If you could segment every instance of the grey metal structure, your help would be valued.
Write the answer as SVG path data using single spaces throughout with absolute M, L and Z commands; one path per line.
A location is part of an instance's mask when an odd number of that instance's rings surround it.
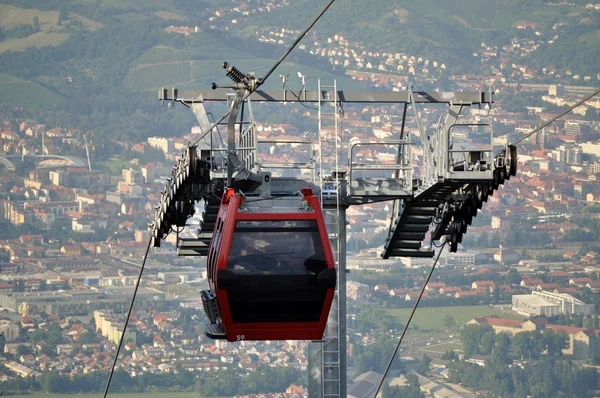
M 308 186 L 321 195 L 322 205 L 328 213 L 328 227 L 338 266 L 338 291 L 332 307 L 324 339 L 309 345 L 309 391 L 311 397 L 346 397 L 346 210 L 349 206 L 390 200 L 394 202 L 388 237 L 383 254 L 384 258 L 399 256 L 433 257 L 432 246 L 424 244 L 429 234 L 432 241 L 445 236 L 450 243 L 450 250 L 455 251 L 473 218 L 486 200 L 504 181 L 516 172 L 516 147 L 510 146 L 494 152 L 491 125 L 476 125 L 459 123 L 459 115 L 467 106 L 493 104 L 493 94 L 489 92 L 466 93 L 418 92 L 351 92 L 338 90 L 336 85 L 326 87 L 319 84 L 318 91 L 303 91 L 297 94 L 287 90 L 250 92 L 238 85 L 235 90 L 198 90 L 160 89 L 158 95 L 159 101 L 178 102 L 193 110 L 203 132 L 198 141 L 189 147 L 179 160 L 157 206 L 154 222 L 150 224 L 154 246 L 158 246 L 173 226 L 184 227 L 188 218 L 192 216 L 197 202 L 201 204 L 202 225 L 195 238 L 179 238 L 177 244 L 178 255 L 206 256 L 215 223 L 221 195 L 226 186 L 232 186 L 248 194 L 283 194 Z M 299 98 L 302 102 L 318 104 L 319 114 L 319 139 L 317 143 L 301 138 L 294 140 L 262 140 L 258 138 L 251 110 L 253 102 L 298 102 Z M 404 104 L 401 129 L 393 139 L 361 141 L 356 139 L 345 141 L 340 138 L 341 108 L 345 102 Z M 272 146 L 294 145 L 307 151 L 309 160 L 289 164 L 262 161 L 258 147 L 263 144 Z M 428 133 L 422 128 L 417 109 L 418 104 L 446 104 L 449 112 L 433 132 Z M 220 135 L 219 124 L 211 126 L 203 104 L 212 101 L 228 102 L 230 109 L 229 119 L 221 124 L 227 126 L 227 146 Z M 362 157 L 361 148 L 391 147 L 397 150 L 396 162 L 392 164 L 376 163 Z M 490 128 L 489 140 L 482 142 L 459 142 L 455 129 Z M 420 142 L 412 142 L 405 129 L 408 105 L 412 107 Z M 303 170 L 303 178 L 277 177 L 275 173 L 292 168 Z M 422 155 L 420 173 L 413 171 L 413 154 L 417 148 Z M 247 119 L 237 120 L 238 113 Z

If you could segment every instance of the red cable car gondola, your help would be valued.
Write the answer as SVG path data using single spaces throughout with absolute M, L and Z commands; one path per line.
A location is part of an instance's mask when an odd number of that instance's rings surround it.
M 322 339 L 336 284 L 336 275 L 334 259 L 319 200 L 310 189 L 302 189 L 302 196 L 271 198 L 246 198 L 227 188 L 223 196 L 207 258 L 207 271 L 210 290 L 202 292 L 204 307 L 211 324 L 206 325 L 205 334 L 212 338 L 225 338 L 230 341 L 251 340 L 318 340 Z

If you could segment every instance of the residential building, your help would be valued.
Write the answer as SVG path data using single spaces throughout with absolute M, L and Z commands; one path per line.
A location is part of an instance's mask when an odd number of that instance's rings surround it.
M 20 331 L 19 325 L 15 322 L 8 319 L 0 319 L 0 334 L 4 336 L 7 342 L 13 341 L 19 337 Z

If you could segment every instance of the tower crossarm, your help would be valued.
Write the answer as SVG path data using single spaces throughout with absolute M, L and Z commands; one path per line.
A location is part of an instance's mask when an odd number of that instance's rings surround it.
M 493 92 L 432 92 L 412 91 L 412 99 L 413 103 L 427 104 L 432 103 L 462 105 L 480 105 L 493 103 Z M 187 104 L 208 101 L 226 101 L 231 100 L 231 90 L 221 89 L 210 90 L 194 89 L 161 88 L 158 92 L 158 100 L 163 101 L 172 101 Z M 370 92 L 337 90 L 337 101 L 344 103 L 367 103 L 394 104 L 411 103 L 411 93 L 407 91 L 399 92 Z M 299 102 L 295 97 L 298 94 L 289 90 L 257 90 L 248 97 L 253 101 L 260 102 Z M 304 91 L 298 96 L 302 102 L 315 103 L 326 101 L 334 101 L 330 91 L 320 90 L 322 91 Z

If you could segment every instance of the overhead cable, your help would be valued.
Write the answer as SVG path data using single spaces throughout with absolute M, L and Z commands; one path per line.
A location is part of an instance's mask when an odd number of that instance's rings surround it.
M 589 100 L 599 94 L 600 94 L 600 88 L 590 95 L 581 100 L 557 116 L 554 117 L 545 123 L 541 126 L 536 128 L 520 139 L 513 144 L 514 145 L 520 144 L 523 141 L 544 128 L 573 110 Z
M 333 4 L 335 0 L 330 0 L 329 2 L 322 10 L 312 22 L 297 38 L 294 42 L 282 56 L 267 73 L 258 83 L 257 87 L 258 86 L 262 85 L 264 82 L 274 71 L 285 59 L 296 46 L 308 32 L 318 21 L 321 17 L 329 8 Z
M 380 382 L 374 395 L 376 398 L 382 386 L 389 371 L 397 353 L 414 315 L 425 291 L 427 285 L 435 269 L 436 265 L 443 250 L 447 242 L 444 242 L 438 251 L 437 255 L 434 261 L 431 269 L 426 279 L 409 317 L 409 318 L 404 328 L 392 355 L 388 363 Z
M 105 389 L 104 393 L 103 398 L 106 398 L 108 393 L 118 358 L 123 342 L 134 304 L 136 295 L 140 285 L 143 272 L 148 255 L 152 240 L 152 236 L 149 240 L 148 245 L 145 252 L 136 284 L 134 290 L 133 295 L 122 332 L 119 341 L 116 352 Z

